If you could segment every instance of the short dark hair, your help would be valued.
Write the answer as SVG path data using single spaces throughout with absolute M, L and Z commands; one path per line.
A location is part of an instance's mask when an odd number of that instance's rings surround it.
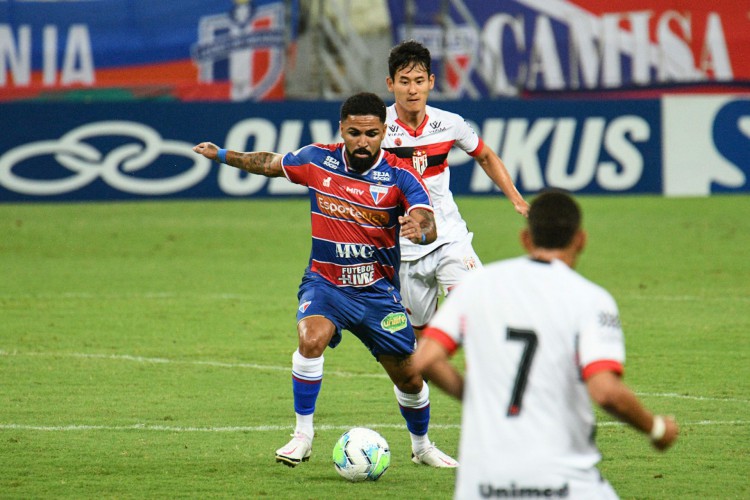
M 410 40 L 402 42 L 391 49 L 388 60 L 389 72 L 391 79 L 394 79 L 397 71 L 407 68 L 421 66 L 427 71 L 428 75 L 431 74 L 431 56 L 429 51 L 424 45 L 414 40 Z
M 566 248 L 571 242 L 574 236 L 581 226 L 582 215 L 579 205 L 569 194 L 559 190 L 549 190 L 542 193 L 531 203 L 528 215 L 528 224 L 533 244 L 537 247 L 548 249 L 559 249 Z
M 341 107 L 340 114 L 341 121 L 343 121 L 349 116 L 357 116 L 370 115 L 377 116 L 383 124 L 386 119 L 386 106 L 383 100 L 375 94 L 366 92 L 362 92 L 351 96 L 345 100 Z

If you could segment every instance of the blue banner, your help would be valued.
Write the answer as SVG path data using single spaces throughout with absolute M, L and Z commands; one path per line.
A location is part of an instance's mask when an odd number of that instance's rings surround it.
M 178 2 L 139 0 L 34 1 L 0 0 L 0 101 L 42 96 L 51 93 L 83 89 L 91 91 L 119 88 L 137 98 L 152 96 L 181 100 L 271 100 L 283 98 L 286 58 L 294 43 L 298 0 L 182 0 Z
M 283 178 L 268 179 L 212 162 L 192 152 L 193 145 L 209 140 L 230 150 L 290 152 L 312 142 L 339 143 L 339 103 L 322 102 L 255 103 L 246 105 L 141 102 L 100 104 L 5 104 L 0 115 L 0 202 L 38 201 L 299 196 L 307 191 Z M 474 126 L 488 145 L 500 155 L 519 190 L 529 194 L 552 186 L 578 193 L 606 194 L 635 193 L 700 196 L 718 192 L 750 192 L 750 99 L 721 96 L 694 96 L 647 100 L 613 101 L 465 101 L 440 103 L 443 108 L 460 113 Z M 498 192 L 480 166 L 464 153 L 455 149 L 450 155 L 452 191 L 458 195 L 486 195 Z

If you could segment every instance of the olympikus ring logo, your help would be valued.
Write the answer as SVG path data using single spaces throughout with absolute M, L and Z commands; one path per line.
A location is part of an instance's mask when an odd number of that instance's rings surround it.
M 377 226 L 388 226 L 390 219 L 390 215 L 386 212 L 369 209 L 352 204 L 343 200 L 323 195 L 318 193 L 317 200 L 318 207 L 324 215 L 331 216 L 342 219 L 352 220 L 361 224 L 367 224 Z
M 192 153 L 190 143 L 165 139 L 155 129 L 141 123 L 125 121 L 101 121 L 87 124 L 71 130 L 58 139 L 31 142 L 11 149 L 0 156 L 0 185 L 15 192 L 31 195 L 58 195 L 82 189 L 99 179 L 119 191 L 142 195 L 159 195 L 175 193 L 185 190 L 201 182 L 211 170 L 211 161 Z M 46 179 L 38 179 L 33 176 L 24 176 L 25 169 L 15 167 L 34 162 L 37 158 L 52 155 L 65 175 Z M 186 157 L 189 163 L 183 172 L 166 177 L 155 178 L 148 175 L 162 155 Z M 125 137 L 124 143 L 108 151 L 101 151 L 95 146 L 97 140 L 106 139 L 110 137 Z M 146 172 L 141 178 L 136 174 Z
M 396 313 L 391 313 L 381 320 L 381 327 L 386 330 L 392 333 L 404 329 L 407 325 L 407 319 L 405 314 L 401 312 Z

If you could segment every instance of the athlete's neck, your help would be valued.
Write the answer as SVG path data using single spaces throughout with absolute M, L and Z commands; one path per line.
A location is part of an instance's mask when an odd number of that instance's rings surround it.
M 408 126 L 413 130 L 417 130 L 424 120 L 426 115 L 426 110 L 424 107 L 419 110 L 414 112 L 405 110 L 397 102 L 395 107 L 399 121 Z
M 577 255 L 574 252 L 566 251 L 566 249 L 554 249 L 534 248 L 529 254 L 530 258 L 537 261 L 550 262 L 554 260 L 559 260 L 565 263 L 568 267 L 573 268 L 575 267 Z

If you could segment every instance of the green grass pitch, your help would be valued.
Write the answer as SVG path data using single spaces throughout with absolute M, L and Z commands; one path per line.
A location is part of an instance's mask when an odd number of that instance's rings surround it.
M 409 461 L 409 440 L 388 380 L 366 350 L 347 332 L 339 348 L 327 351 L 324 382 L 316 416 L 317 434 L 311 461 L 292 470 L 274 462 L 274 450 L 286 442 L 293 425 L 290 367 L 295 344 L 296 289 L 309 255 L 309 213 L 305 199 L 282 201 L 189 201 L 77 204 L 0 204 L 0 498 L 252 498 L 327 499 L 332 497 L 446 499 L 451 497 L 456 472 L 417 466 Z M 652 197 L 580 197 L 590 244 L 577 269 L 612 292 L 620 306 L 628 350 L 625 379 L 653 411 L 676 415 L 682 426 L 681 441 L 666 455 L 653 451 L 644 437 L 600 414 L 598 443 L 604 457 L 599 469 L 624 499 L 750 498 L 750 197 L 726 195 L 691 199 Z M 392 451 L 392 467 L 378 483 L 348 484 L 334 472 L 330 454 L 338 435 L 351 426 L 370 426 L 388 438 Z M 521 254 L 518 233 L 523 223 L 504 198 L 459 198 L 458 202 L 475 236 L 475 247 L 485 262 Z M 456 453 L 461 406 L 434 389 L 430 437 L 446 452 Z

